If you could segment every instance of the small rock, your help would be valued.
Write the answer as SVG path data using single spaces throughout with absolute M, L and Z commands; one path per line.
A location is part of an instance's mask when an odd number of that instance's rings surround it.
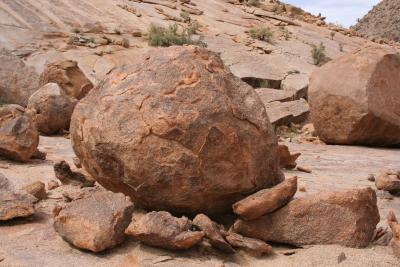
M 234 247 L 243 249 L 247 252 L 258 257 L 263 255 L 265 254 L 269 255 L 273 253 L 273 251 L 272 246 L 271 246 L 263 241 L 257 239 L 244 237 L 241 235 L 236 233 L 230 232 L 229 233 L 226 237 L 227 241 Z
M 378 190 L 383 190 L 393 194 L 399 193 L 400 191 L 400 177 L 398 173 L 399 172 L 389 171 L 385 171 L 381 173 L 376 177 L 375 184 Z
M 337 262 L 338 260 L 338 264 L 339 264 L 347 259 L 345 253 L 343 252 L 341 252 L 338 257 Z
M 217 224 L 210 219 L 210 218 L 203 214 L 198 214 L 193 220 L 193 224 L 196 226 L 205 233 L 205 236 L 210 239 L 210 242 L 212 246 L 226 253 L 234 253 L 235 251 L 226 241 L 222 235 Z
M 308 173 L 312 173 L 312 170 L 309 168 L 301 166 L 297 166 L 297 170 L 303 172 Z
M 43 152 L 37 149 L 36 150 L 32 156 L 31 158 L 33 159 L 46 160 L 47 154 L 46 152 Z
M 86 187 L 90 187 L 94 186 L 95 181 L 91 181 L 86 178 L 86 176 L 81 173 L 72 171 L 69 165 L 66 161 L 62 161 L 60 162 L 59 162 L 54 165 L 54 169 L 56 177 L 60 180 L 62 184 L 67 185 L 69 184 L 77 186 Z
M 50 181 L 49 181 L 47 186 L 48 190 L 53 190 L 59 187 L 60 186 L 58 182 L 56 180 L 52 180 Z
M 185 217 L 179 218 L 173 217 L 170 213 L 163 211 L 159 212 L 152 212 L 145 214 L 135 214 L 132 219 L 132 222 L 126 230 L 126 234 L 130 235 L 136 240 L 140 241 L 147 245 L 162 248 L 173 250 L 184 250 L 189 249 L 200 242 L 204 238 L 204 233 L 200 231 L 191 231 L 192 224 L 189 219 Z
M 375 175 L 373 174 L 369 174 L 367 178 L 368 181 L 375 182 L 376 178 L 375 180 Z
M 394 255 L 399 258 L 400 258 L 400 225 L 393 211 L 390 211 L 387 217 L 388 224 L 390 227 L 393 233 L 393 239 L 391 243 Z
M 296 252 L 294 251 L 287 251 L 283 253 L 283 255 L 288 256 L 294 255 Z
M 35 181 L 35 182 L 24 187 L 24 188 L 27 193 L 32 195 L 39 200 L 42 200 L 47 198 L 47 193 L 45 189 L 45 185 L 43 182 L 39 181 Z
M 276 186 L 271 188 L 262 190 L 236 203 L 232 207 L 234 212 L 242 218 L 246 220 L 251 220 L 256 219 L 264 215 L 272 212 L 282 207 L 288 203 L 292 199 L 295 194 L 297 190 L 297 177 L 293 177 L 282 182 Z
M 289 150 L 288 146 L 287 146 L 283 144 L 279 144 L 280 165 L 283 168 L 290 169 L 294 169 L 297 165 L 296 161 L 301 154 L 302 153 L 297 153 L 291 154 Z
M 125 229 L 129 225 L 134 206 L 130 200 L 122 194 L 117 194 L 108 191 L 104 192 L 96 192 L 88 197 L 71 202 L 57 212 L 55 212 L 54 225 L 55 230 L 62 236 L 64 240 L 79 248 L 89 250 L 93 252 L 99 252 L 113 247 L 123 242 Z
M 301 186 L 300 188 L 299 186 L 299 191 L 302 192 L 306 192 L 306 187 L 305 186 Z
M 26 217 L 31 216 L 34 212 L 34 207 L 33 203 L 35 198 L 29 195 L 16 193 L 11 183 L 4 175 L 0 174 L 0 221 L 5 221 L 10 220 L 15 218 Z

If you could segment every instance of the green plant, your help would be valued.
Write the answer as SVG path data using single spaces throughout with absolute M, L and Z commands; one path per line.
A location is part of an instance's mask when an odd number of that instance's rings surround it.
M 273 34 L 270 28 L 268 27 L 254 27 L 250 29 L 249 33 L 252 38 L 268 42 L 271 42 L 273 37 Z
M 320 66 L 322 64 L 326 62 L 327 58 L 325 52 L 325 47 L 323 43 L 322 42 L 318 45 L 313 44 L 312 47 L 311 53 L 313 60 L 314 65 Z
M 166 28 L 154 25 L 154 24 L 151 25 L 148 34 L 149 42 L 148 40 L 150 46 L 158 46 L 167 47 L 173 45 L 180 45 L 189 44 L 203 46 L 207 45 L 203 42 L 202 42 L 201 38 L 197 41 L 192 40 L 191 37 L 193 33 L 193 29 L 188 28 L 184 28 L 179 32 L 178 24 L 174 23 L 176 24 L 171 25 Z
M 179 16 L 183 18 L 185 22 L 190 22 L 191 20 L 190 14 L 186 11 L 183 11 L 179 14 L 181 15 Z
M 187 31 L 189 35 L 192 35 L 197 33 L 200 27 L 200 25 L 198 21 L 196 20 L 192 21 L 191 21 L 188 26 Z
M 278 3 L 274 4 L 274 5 L 272 9 L 272 12 L 279 15 L 280 14 L 284 12 L 284 8 L 283 5 L 282 5 Z
M 287 29 L 283 29 L 283 35 L 286 41 L 290 39 L 290 33 Z

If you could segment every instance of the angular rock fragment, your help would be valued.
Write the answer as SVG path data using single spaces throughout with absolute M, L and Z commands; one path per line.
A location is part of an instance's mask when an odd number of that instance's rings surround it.
M 133 62 L 129 65 L 113 70 L 96 90 L 80 101 L 76 107 L 71 122 L 71 134 L 74 150 L 85 168 L 95 180 L 108 189 L 130 195 L 134 201 L 151 210 L 163 210 L 179 213 L 195 214 L 202 213 L 209 215 L 229 211 L 232 204 L 247 195 L 280 182 L 282 177 L 279 165 L 277 140 L 262 104 L 253 88 L 233 76 L 223 63 L 219 56 L 202 48 L 191 46 L 179 47 L 178 46 L 153 50 L 142 59 Z
M 282 102 L 272 102 L 265 104 L 266 110 L 271 123 L 275 127 L 285 125 L 289 125 L 292 123 L 302 123 L 306 121 L 308 117 L 310 112 L 308 102 L 304 99 L 294 100 L 296 101 Z
M 66 161 L 62 161 L 55 164 L 54 167 L 56 178 L 60 180 L 62 184 L 67 185 L 69 184 L 72 185 L 84 187 L 89 187 L 94 186 L 95 182 L 87 179 L 86 176 L 81 173 L 72 171 L 69 165 Z
M 22 107 L 18 105 L 6 105 L 1 107 L 0 108 L 0 156 L 13 160 L 24 162 L 28 161 L 36 151 L 39 143 L 39 134 L 35 126 L 34 121 L 30 113 L 28 112 Z
M 45 185 L 43 182 L 37 181 L 30 184 L 28 185 L 24 188 L 27 193 L 33 196 L 39 200 L 42 200 L 47 198 L 47 193 L 45 189 Z
M 389 171 L 384 171 L 377 176 L 375 180 L 375 184 L 378 190 L 383 190 L 395 194 L 400 192 L 400 177 L 399 172 Z
M 73 110 L 77 102 L 77 100 L 65 94 L 63 90 L 55 83 L 48 83 L 35 92 L 29 99 L 28 104 L 28 108 L 32 109 L 36 112 L 35 119 L 36 126 L 39 131 L 44 134 L 49 135 L 55 134 L 60 132 L 63 130 L 69 130 L 69 125 Z
M 197 244 L 203 239 L 204 235 L 203 231 L 191 231 L 192 224 L 189 219 L 185 217 L 179 218 L 173 217 L 170 213 L 163 211 L 159 212 L 152 212 L 145 214 L 135 214 L 132 219 L 132 222 L 126 230 L 126 234 L 130 235 L 136 240 L 140 241 L 147 245 L 162 248 L 173 250 L 186 250 L 191 248 Z
M 47 186 L 48 190 L 53 190 L 59 187 L 60 186 L 58 182 L 56 180 L 52 180 L 50 181 L 49 181 Z
M 257 239 L 244 237 L 241 235 L 233 232 L 229 232 L 226 238 L 229 243 L 230 244 L 234 247 L 236 248 L 240 248 L 255 256 L 259 257 L 265 254 L 269 255 L 274 253 L 273 252 L 273 247 L 263 241 Z
M 193 220 L 193 225 L 197 226 L 198 228 L 204 232 L 206 237 L 210 239 L 210 242 L 212 246 L 226 253 L 234 253 L 235 251 L 226 241 L 222 234 L 221 233 L 218 225 L 210 219 L 210 218 L 203 214 L 198 214 Z
M 283 144 L 279 144 L 280 165 L 283 168 L 290 169 L 294 169 L 297 165 L 296 161 L 301 154 L 302 153 L 297 153 L 291 154 L 289 150 L 288 146 L 287 146 Z
M 33 203 L 35 199 L 29 195 L 25 194 L 16 193 L 13 187 L 8 179 L 4 175 L 0 174 L 0 221 L 5 221 L 10 220 L 16 218 L 26 217 L 30 216 L 34 214 L 34 207 Z
M 49 83 L 55 83 L 59 85 L 64 91 L 68 95 L 77 99 L 81 99 L 93 88 L 93 84 L 89 81 L 85 75 L 80 69 L 76 61 L 68 60 L 50 63 L 40 76 L 40 85 L 43 86 Z
M 35 71 L 34 67 L 27 67 L 21 59 L 14 55 L 9 51 L 3 48 L 4 49 L 0 49 L 0 60 L 1 64 L 0 69 L 0 98 L 3 103 L 16 104 L 23 106 L 26 106 L 29 98 L 39 87 L 39 75 Z
M 391 246 L 396 257 L 400 258 L 400 224 L 397 219 L 393 211 L 390 211 L 387 218 L 388 223 L 392 231 L 393 235 L 393 239 L 391 243 Z
M 125 236 L 124 231 L 130 222 L 134 207 L 131 201 L 122 194 L 117 194 L 110 192 L 96 192 L 86 198 L 77 200 L 70 203 L 55 212 L 54 225 L 55 230 L 69 243 L 79 248 L 89 250 L 93 252 L 100 252 L 113 247 L 123 242 Z
M 232 206 L 234 212 L 242 218 L 246 220 L 251 220 L 256 219 L 264 215 L 272 212 L 282 207 L 288 203 L 293 197 L 297 191 L 297 177 L 293 177 L 284 181 L 272 188 L 262 190 L 236 203 Z
M 375 192 L 370 188 L 364 189 L 355 189 L 346 191 L 322 193 L 291 201 L 285 206 L 273 213 L 264 216 L 252 221 L 237 220 L 234 225 L 234 231 L 248 237 L 257 238 L 266 241 L 270 241 L 289 244 L 297 246 L 317 244 L 337 244 L 350 247 L 367 247 L 372 240 L 377 223 L 380 221 L 379 212 L 377 206 L 377 200 Z
M 282 102 L 286 102 L 290 101 L 295 99 L 294 98 L 293 93 L 289 91 L 285 91 L 277 89 L 263 88 L 259 88 L 255 90 L 264 104 L 270 103 L 276 101 Z
M 369 47 L 337 58 L 314 71 L 310 78 L 309 101 L 311 108 L 311 119 L 315 127 L 317 134 L 324 142 L 332 144 L 352 144 L 386 146 L 400 144 L 400 117 L 398 112 L 400 100 L 400 56 L 395 50 L 381 47 Z

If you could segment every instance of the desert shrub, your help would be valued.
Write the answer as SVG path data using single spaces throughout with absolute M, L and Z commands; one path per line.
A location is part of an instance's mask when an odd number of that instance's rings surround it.
M 283 5 L 277 3 L 273 6 L 272 11 L 273 13 L 278 14 L 278 15 L 283 13 L 285 11 Z
M 256 6 L 256 7 L 260 5 L 260 4 L 259 0 L 247 0 L 246 3 L 248 6 Z
M 251 28 L 249 33 L 252 38 L 269 42 L 271 42 L 272 38 L 273 38 L 273 34 L 270 28 L 268 27 L 254 27 L 252 28 Z
M 283 29 L 283 35 L 286 41 L 290 39 L 290 33 L 287 29 Z
M 192 35 L 197 33 L 200 27 L 200 25 L 198 21 L 196 20 L 194 20 L 190 22 L 187 28 L 187 31 L 189 35 Z
M 312 46 L 311 53 L 313 60 L 314 65 L 320 66 L 321 65 L 327 61 L 327 58 L 325 52 L 325 47 L 323 43 L 322 42 L 318 45 L 313 44 Z
M 173 45 L 182 45 L 189 44 L 203 46 L 207 46 L 201 39 L 197 41 L 192 40 L 191 36 L 192 36 L 194 29 L 186 28 L 179 32 L 178 24 L 171 25 L 166 28 L 158 26 L 151 24 L 148 34 L 149 42 L 148 40 L 150 46 L 158 46 L 167 47 Z
M 190 22 L 191 20 L 190 14 L 186 11 L 183 11 L 179 14 L 181 15 L 179 16 L 183 18 L 185 22 Z
M 335 31 L 331 31 L 330 34 L 331 40 L 333 40 L 335 35 L 336 35 L 336 32 Z

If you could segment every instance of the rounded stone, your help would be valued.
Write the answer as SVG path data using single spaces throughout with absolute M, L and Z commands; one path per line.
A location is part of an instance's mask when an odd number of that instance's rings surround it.
M 28 104 L 28 108 L 35 110 L 36 114 L 35 119 L 36 126 L 39 132 L 46 135 L 50 135 L 58 133 L 64 130 L 68 130 L 73 110 L 77 102 L 77 100 L 66 95 L 60 87 L 55 83 L 48 83 L 35 92 L 29 99 Z
M 71 122 L 71 138 L 75 152 L 88 172 L 103 186 L 113 191 L 122 192 L 132 197 L 134 201 L 149 209 L 170 211 L 174 213 L 200 213 L 213 214 L 229 211 L 233 203 L 261 189 L 273 186 L 283 180 L 279 167 L 278 144 L 264 107 L 254 90 L 232 75 L 223 64 L 218 55 L 198 47 L 187 46 L 156 49 L 131 64 L 114 70 L 76 106 Z

